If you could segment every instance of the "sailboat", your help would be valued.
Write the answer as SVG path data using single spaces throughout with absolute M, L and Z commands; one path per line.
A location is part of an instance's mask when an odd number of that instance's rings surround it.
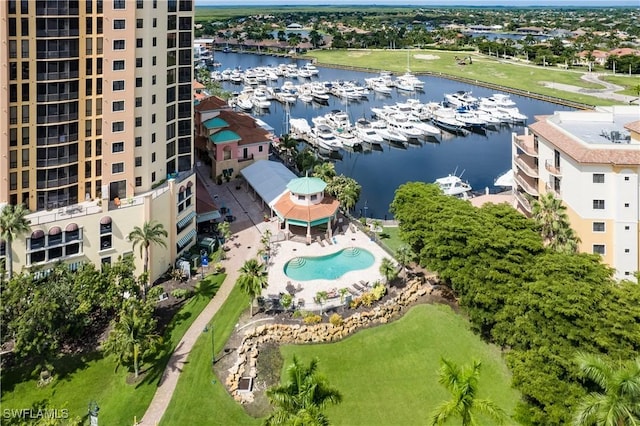
M 396 79 L 396 86 L 398 89 L 410 91 L 419 90 L 424 90 L 424 82 L 412 73 L 410 69 L 410 50 L 407 50 L 407 71 Z

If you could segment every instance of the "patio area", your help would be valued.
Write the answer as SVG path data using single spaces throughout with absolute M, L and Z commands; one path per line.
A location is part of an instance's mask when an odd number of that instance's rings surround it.
M 370 285 L 377 281 L 385 281 L 379 271 L 382 259 L 390 256 L 375 242 L 371 240 L 369 236 L 354 227 L 343 232 L 335 233 L 330 245 L 327 239 L 321 240 L 315 240 L 309 245 L 303 242 L 288 240 L 271 243 L 271 254 L 268 264 L 268 287 L 263 290 L 262 294 L 269 308 L 269 300 L 279 298 L 281 293 L 291 293 L 297 309 L 312 311 L 319 311 L 321 307 L 313 301 L 317 292 L 324 291 L 336 297 L 331 297 L 321 306 L 325 310 L 341 305 L 339 290 L 347 287 L 351 292 L 346 294 L 354 297 L 358 291 L 356 287 L 362 287 L 364 282 Z M 365 269 L 350 271 L 336 279 L 295 280 L 285 275 L 284 266 L 290 260 L 297 257 L 314 257 L 323 256 L 335 253 L 346 248 L 360 248 L 369 251 L 374 257 L 373 265 Z M 277 235 L 277 220 L 270 223 L 273 234 Z M 298 306 L 300 301 L 304 306 Z

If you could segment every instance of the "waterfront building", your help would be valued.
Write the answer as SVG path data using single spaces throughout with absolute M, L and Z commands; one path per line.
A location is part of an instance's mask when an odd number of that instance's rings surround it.
M 138 0 L 47 0 L 35 2 L 7 0 L 0 9 L 0 32 L 4 45 L 0 59 L 0 85 L 1 89 L 0 138 L 0 205 L 24 203 L 29 209 L 32 232 L 13 243 L 13 270 L 47 270 L 60 261 L 76 266 L 82 262 L 109 263 L 133 250 L 127 236 L 135 227 L 152 220 L 160 222 L 168 232 L 167 248 L 151 245 L 150 273 L 152 281 L 165 272 L 179 254 L 195 242 L 195 176 L 193 170 L 193 0 L 144 1 Z M 137 273 L 142 272 L 142 262 L 136 252 Z
M 229 180 L 238 176 L 241 170 L 259 160 L 264 160 L 268 159 L 270 147 L 274 134 L 259 125 L 255 118 L 245 113 L 234 111 L 223 99 L 213 96 L 196 103 L 195 109 L 195 123 L 196 145 L 200 159 L 211 166 L 211 177 L 214 181 Z
M 580 239 L 579 251 L 600 254 L 604 262 L 616 269 L 615 275 L 617 279 L 632 278 L 634 273 L 639 270 L 640 254 L 639 222 L 640 218 L 640 111 L 637 106 L 613 106 L 609 107 L 599 107 L 594 111 L 561 111 L 549 116 L 536 117 L 537 121 L 529 126 L 522 135 L 513 134 L 512 139 L 515 202 L 518 208 L 529 214 L 532 210 L 532 202 L 545 192 L 551 192 L 566 205 L 571 225 Z

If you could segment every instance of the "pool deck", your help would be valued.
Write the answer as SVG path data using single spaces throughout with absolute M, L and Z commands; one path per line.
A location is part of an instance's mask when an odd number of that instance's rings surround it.
M 392 258 L 379 246 L 360 230 L 353 231 L 348 230 L 343 234 L 334 235 L 336 243 L 328 244 L 326 240 L 321 241 L 324 246 L 315 241 L 309 245 L 300 242 L 290 241 L 283 241 L 272 243 L 272 255 L 269 260 L 268 271 L 268 287 L 261 292 L 264 298 L 277 297 L 281 293 L 288 293 L 287 286 L 292 285 L 296 290 L 294 296 L 294 302 L 297 306 L 300 299 L 304 300 L 303 310 L 320 310 L 320 306 L 313 302 L 317 292 L 322 291 L 331 292 L 334 288 L 337 292 L 342 288 L 348 288 L 355 284 L 361 285 L 360 280 L 371 284 L 379 280 L 385 282 L 379 271 L 382 259 L 386 257 Z M 304 281 L 294 280 L 286 276 L 284 272 L 284 266 L 286 262 L 296 257 L 307 256 L 322 256 L 334 253 L 349 247 L 355 247 L 368 250 L 374 257 L 374 264 L 368 268 L 348 272 L 339 278 L 332 280 L 314 280 Z M 324 309 L 340 305 L 340 297 L 327 300 L 323 305 Z

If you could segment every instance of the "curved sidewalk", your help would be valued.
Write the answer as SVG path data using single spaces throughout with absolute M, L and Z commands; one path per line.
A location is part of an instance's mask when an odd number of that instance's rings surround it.
M 262 211 L 257 202 L 252 201 L 244 190 L 234 190 L 232 184 L 214 185 L 209 178 L 204 177 L 204 183 L 211 195 L 215 195 L 218 202 L 230 209 L 237 219 L 231 226 L 233 237 L 226 243 L 230 249 L 226 254 L 226 259 L 223 261 L 227 275 L 222 285 L 214 297 L 200 314 L 183 336 L 169 360 L 154 396 L 142 419 L 138 424 L 148 426 L 155 426 L 159 424 L 170 402 L 182 370 L 195 343 L 202 334 L 202 330 L 210 323 L 216 313 L 227 299 L 239 275 L 238 271 L 246 260 L 256 255 L 259 248 L 261 233 L 271 224 L 262 222 Z

